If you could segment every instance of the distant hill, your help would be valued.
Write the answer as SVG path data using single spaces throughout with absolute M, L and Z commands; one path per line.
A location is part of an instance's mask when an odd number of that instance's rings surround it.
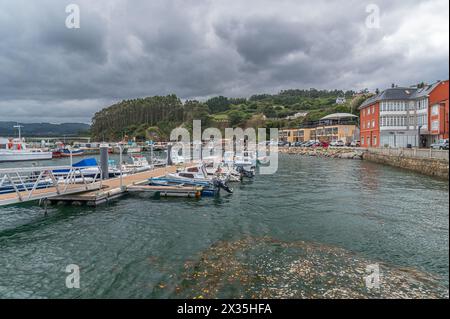
M 40 137 L 67 136 L 80 136 L 89 135 L 90 125 L 81 123 L 64 123 L 60 124 L 42 123 L 25 123 L 27 124 L 18 123 L 23 126 L 22 131 L 22 136 L 27 137 Z M 17 130 L 13 126 L 18 124 L 15 122 L 0 122 L 0 136 L 4 137 L 8 137 L 17 136 Z

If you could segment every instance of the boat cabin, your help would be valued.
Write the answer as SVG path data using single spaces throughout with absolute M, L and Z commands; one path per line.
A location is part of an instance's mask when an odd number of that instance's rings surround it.
M 0 150 L 25 150 L 26 148 L 25 144 L 22 141 L 18 139 L 14 139 L 8 138 L 10 139 L 4 138 L 0 138 Z

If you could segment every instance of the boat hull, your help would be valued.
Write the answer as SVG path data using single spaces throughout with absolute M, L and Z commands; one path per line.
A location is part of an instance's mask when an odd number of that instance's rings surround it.
M 71 156 L 73 157 L 82 156 L 84 155 L 84 151 L 82 150 L 73 151 L 71 154 L 69 151 L 65 150 L 63 151 L 62 151 L 60 156 L 63 157 L 71 157 Z
M 0 162 L 12 162 L 29 161 L 50 160 L 52 159 L 52 153 L 50 152 L 32 152 L 15 151 L 11 152 L 0 152 Z

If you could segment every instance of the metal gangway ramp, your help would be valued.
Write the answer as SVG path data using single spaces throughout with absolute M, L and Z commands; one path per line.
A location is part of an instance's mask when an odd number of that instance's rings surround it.
M 0 169 L 0 206 L 4 206 L 14 204 L 46 199 L 58 196 L 80 193 L 90 191 L 102 189 L 102 174 L 99 166 L 83 167 L 61 166 L 55 166 L 53 167 L 42 167 L 10 168 Z

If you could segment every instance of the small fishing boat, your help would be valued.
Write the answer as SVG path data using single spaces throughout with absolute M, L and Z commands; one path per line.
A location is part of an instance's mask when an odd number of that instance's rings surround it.
M 87 179 L 100 178 L 101 176 L 101 170 L 98 165 L 96 158 L 86 158 L 72 165 L 72 167 L 79 169 L 79 172 L 72 178 L 79 178 L 82 180 L 83 178 Z M 120 171 L 113 167 L 109 167 L 109 177 L 111 178 L 116 177 L 120 175 Z M 64 177 L 65 175 L 69 173 L 70 169 L 63 169 L 61 170 L 53 170 L 53 174 Z
M 229 193 L 233 193 L 233 189 L 227 185 L 228 177 L 222 176 L 212 176 L 208 175 L 206 168 L 203 164 L 199 164 L 199 165 L 187 168 L 183 170 L 171 174 L 167 174 L 164 178 L 150 179 L 150 184 L 158 186 L 188 185 L 191 186 L 201 186 L 204 188 L 202 192 L 202 196 L 214 196 L 218 194 L 221 188 L 222 189 Z
M 152 159 L 151 164 L 154 167 L 163 167 L 167 166 L 167 161 L 162 159 L 154 159 L 156 158 Z
M 183 170 L 178 171 L 175 173 L 171 173 L 166 175 L 167 178 L 179 180 L 181 182 L 211 182 L 213 178 L 210 176 L 208 176 L 208 173 L 205 168 L 204 165 L 196 165 L 198 166 L 189 167 Z
M 149 184 L 153 186 L 168 187 L 190 186 L 202 187 L 201 195 L 205 197 L 213 197 L 219 195 L 220 189 L 224 189 L 228 193 L 233 193 L 233 189 L 227 186 L 224 182 L 220 180 L 216 180 L 209 182 L 202 182 L 196 181 L 198 182 L 190 181 L 180 182 L 180 180 L 167 178 L 153 178 L 149 180 Z
M 76 157 L 84 155 L 84 150 L 82 149 L 75 149 L 65 148 L 60 150 L 60 156 L 63 157 Z
M 122 164 L 122 171 L 136 173 L 147 171 L 152 169 L 152 167 L 148 162 L 146 158 L 146 157 L 141 154 L 132 154 L 131 156 L 132 164 Z
M 140 153 L 142 152 L 142 148 L 137 146 L 131 146 L 126 148 L 126 153 L 129 154 Z
M 181 164 L 187 163 L 186 162 L 186 161 L 184 157 L 180 155 L 175 152 L 172 152 L 171 159 L 172 163 L 176 165 Z
M 214 162 L 204 163 L 208 176 L 219 176 L 221 179 L 226 180 L 229 182 L 239 182 L 240 180 L 241 175 L 234 167 L 229 165 L 230 164 L 223 163 L 215 164 Z
M 241 177 L 253 178 L 256 174 L 257 159 L 256 154 L 255 152 L 244 151 L 242 154 L 236 155 L 234 165 L 236 169 L 241 175 Z
M 200 198 L 202 195 L 203 187 L 199 186 L 185 186 L 183 185 L 169 186 L 141 185 L 143 186 L 130 186 L 127 188 L 128 192 L 148 193 L 157 198 L 162 197 L 179 197 L 196 198 Z
M 60 158 L 62 157 L 61 152 L 60 150 L 53 150 L 52 153 L 52 157 L 55 158 Z

